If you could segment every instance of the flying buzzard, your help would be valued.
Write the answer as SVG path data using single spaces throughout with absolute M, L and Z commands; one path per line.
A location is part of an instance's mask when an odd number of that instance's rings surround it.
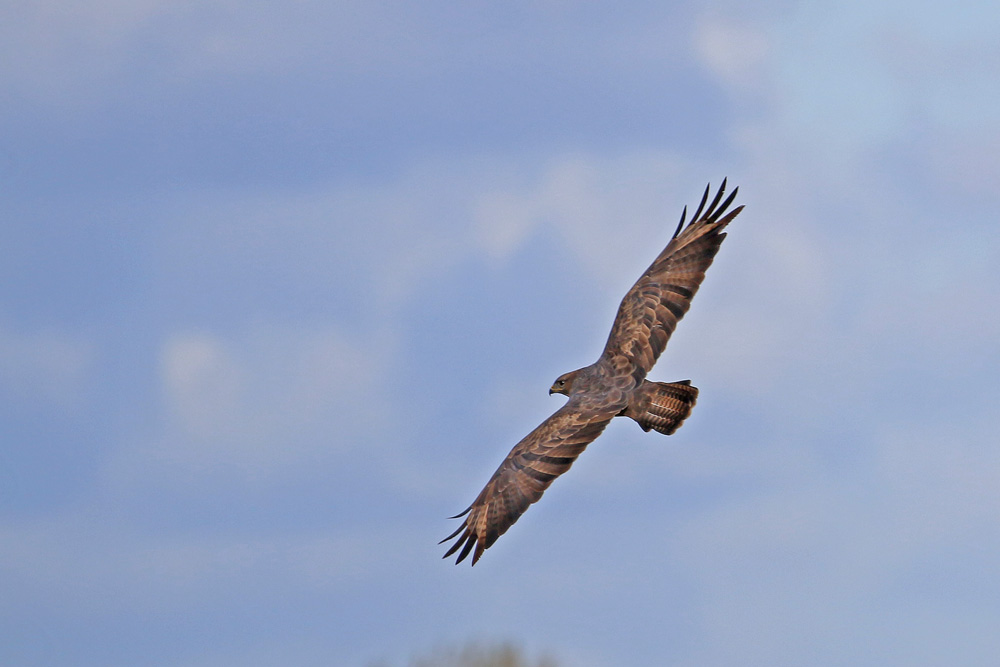
M 459 537 L 444 555 L 445 559 L 461 549 L 455 563 L 461 562 L 474 549 L 472 564 L 541 496 L 555 478 L 567 471 L 586 446 L 598 437 L 614 416 L 626 416 L 636 421 L 644 431 L 654 430 L 667 435 L 673 434 L 690 414 L 699 392 L 688 380 L 670 383 L 652 382 L 644 379 L 664 349 L 679 320 L 683 317 L 726 235 L 723 230 L 741 212 L 743 205 L 725 213 L 738 192 L 738 187 L 723 201 L 726 179 L 707 208 L 709 185 L 690 223 L 685 228 L 686 206 L 671 241 L 623 298 L 603 352 L 594 364 L 559 376 L 548 392 L 569 396 L 568 401 L 512 449 L 470 507 L 454 518 L 466 517 L 462 525 L 442 542 Z

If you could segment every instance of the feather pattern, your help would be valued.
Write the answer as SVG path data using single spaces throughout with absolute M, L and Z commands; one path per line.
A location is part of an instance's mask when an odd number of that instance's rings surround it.
M 456 562 L 464 560 L 475 546 L 472 563 L 476 563 L 485 549 L 491 546 L 526 511 L 530 504 L 537 502 L 555 478 L 567 471 L 590 442 L 597 438 L 618 411 L 614 406 L 602 410 L 593 405 L 585 407 L 583 398 L 573 398 L 516 445 L 504 460 L 471 506 L 454 518 L 467 517 L 462 525 L 440 543 L 459 537 L 446 553 L 445 559 L 461 549 Z
M 692 410 L 699 391 L 687 381 L 672 383 L 648 382 L 645 378 L 665 348 L 674 329 L 688 309 L 726 235 L 723 230 L 742 211 L 742 205 L 727 213 L 739 188 L 723 201 L 726 185 L 725 179 L 710 203 L 708 186 L 695 212 L 685 227 L 687 207 L 671 240 L 623 298 L 603 352 L 593 365 L 562 375 L 549 391 L 570 397 L 566 404 L 515 445 L 471 505 L 454 519 L 464 518 L 460 526 L 440 543 L 455 539 L 444 557 L 458 553 L 456 563 L 471 555 L 473 565 L 543 494 L 556 478 L 566 472 L 589 444 L 598 437 L 614 416 L 629 416 L 647 431 L 651 429 L 670 435 L 680 426 Z
M 677 324 L 687 311 L 726 235 L 722 230 L 741 212 L 743 205 L 725 213 L 739 191 L 737 187 L 720 206 L 726 185 L 725 179 L 711 204 L 704 209 L 711 188 L 706 188 L 700 204 L 690 223 L 684 228 L 684 215 L 670 242 L 623 298 L 602 355 L 602 359 L 624 356 L 628 360 L 636 388 L 640 385 L 663 351 Z

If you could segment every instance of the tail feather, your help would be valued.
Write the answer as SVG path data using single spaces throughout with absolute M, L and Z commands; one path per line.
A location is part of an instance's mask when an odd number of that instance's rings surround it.
M 690 379 L 678 382 L 666 383 L 646 381 L 639 387 L 632 401 L 622 414 L 635 420 L 644 431 L 654 430 L 667 435 L 673 434 L 690 414 L 697 400 L 698 389 L 690 384 Z

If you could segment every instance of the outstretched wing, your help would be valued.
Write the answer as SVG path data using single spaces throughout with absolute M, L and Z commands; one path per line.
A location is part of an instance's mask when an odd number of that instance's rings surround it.
M 664 349 L 679 320 L 683 317 L 726 235 L 722 230 L 742 211 L 743 205 L 725 213 L 738 192 L 738 187 L 722 202 L 726 184 L 725 179 L 708 208 L 704 208 L 711 190 L 709 185 L 690 223 L 685 227 L 686 207 L 671 241 L 623 298 L 601 359 L 620 369 L 627 368 L 637 387 L 649 372 Z
M 485 549 L 489 547 L 518 520 L 531 504 L 537 502 L 555 478 L 567 471 L 586 446 L 598 437 L 620 408 L 610 409 L 588 406 L 587 400 L 576 395 L 514 447 L 469 508 L 453 518 L 465 517 L 463 524 L 440 543 L 459 537 L 443 557 L 449 557 L 461 548 L 456 563 L 462 562 L 475 547 L 472 564 L 476 563 Z

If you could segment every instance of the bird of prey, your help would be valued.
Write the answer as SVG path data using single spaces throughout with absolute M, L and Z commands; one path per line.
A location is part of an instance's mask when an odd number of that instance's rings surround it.
M 595 440 L 616 415 L 634 419 L 644 431 L 654 430 L 667 435 L 673 434 L 690 414 L 699 392 L 688 380 L 667 383 L 650 381 L 645 379 L 665 347 L 672 332 L 687 311 L 726 235 L 724 228 L 744 209 L 742 205 L 726 213 L 739 188 L 723 201 L 726 179 L 706 209 L 710 190 L 709 184 L 689 224 L 685 226 L 687 207 L 669 243 L 623 298 L 603 352 L 594 364 L 559 376 L 548 392 L 566 395 L 569 401 L 515 445 L 469 508 L 454 518 L 466 517 L 460 527 L 440 543 L 457 538 L 447 551 L 445 559 L 460 550 L 456 564 L 473 552 L 472 564 L 538 500 L 556 477 L 566 472 L 591 441 Z

